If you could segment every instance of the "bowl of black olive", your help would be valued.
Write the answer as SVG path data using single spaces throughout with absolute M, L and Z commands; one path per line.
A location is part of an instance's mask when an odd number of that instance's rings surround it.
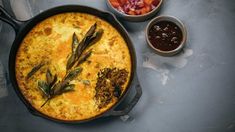
M 171 16 L 158 16 L 149 22 L 146 29 L 146 39 L 149 46 L 156 51 L 157 54 L 164 56 L 171 56 L 175 55 L 181 51 L 184 46 L 185 46 L 187 37 L 187 33 L 186 29 L 184 25 L 178 18 Z

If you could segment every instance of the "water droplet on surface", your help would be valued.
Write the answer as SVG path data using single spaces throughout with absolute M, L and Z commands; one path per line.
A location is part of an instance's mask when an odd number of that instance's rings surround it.
M 148 68 L 154 70 L 159 77 L 159 79 L 160 83 L 164 86 L 167 85 L 168 82 L 174 79 L 174 78 L 172 71 L 172 67 L 174 69 L 178 69 L 178 70 L 183 68 L 187 65 L 189 57 L 193 55 L 193 50 L 191 49 L 184 49 L 184 52 L 182 52 L 175 56 L 171 57 L 164 57 L 157 55 L 154 53 L 146 53 L 144 54 L 145 60 L 144 60 L 142 65 L 144 68 Z M 170 68 L 165 65 L 169 65 L 171 68 Z
M 132 116 L 128 115 L 122 115 L 124 116 L 120 116 L 120 118 L 123 122 L 128 123 L 126 122 L 131 123 L 135 121 L 135 120 Z
M 123 115 L 125 116 L 120 116 L 120 119 L 124 122 L 125 122 L 131 117 L 128 115 Z

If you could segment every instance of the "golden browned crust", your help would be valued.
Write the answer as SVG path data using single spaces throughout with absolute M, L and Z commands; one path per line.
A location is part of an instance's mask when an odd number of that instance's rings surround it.
M 22 42 L 17 53 L 16 62 L 16 77 L 20 90 L 25 97 L 31 104 L 34 107 L 39 111 L 53 118 L 64 120 L 81 120 L 90 118 L 98 115 L 107 110 L 117 102 L 117 99 L 113 99 L 111 103 L 100 110 L 94 99 L 95 93 L 95 89 L 97 78 L 97 73 L 102 69 L 108 67 L 112 68 L 115 67 L 122 69 L 126 69 L 128 72 L 128 80 L 125 84 L 124 89 L 125 90 L 130 78 L 131 68 L 131 57 L 127 45 L 117 30 L 105 21 L 97 17 L 88 14 L 80 13 L 65 13 L 63 14 L 55 15 L 37 24 L 26 36 Z M 62 78 L 66 72 L 66 68 L 67 58 L 71 51 L 72 36 L 75 31 L 80 41 L 84 35 L 95 22 L 97 23 L 97 28 L 102 28 L 104 31 L 101 40 L 86 50 L 93 49 L 93 53 L 89 58 L 89 63 L 87 62 L 80 64 L 84 71 L 72 82 L 76 84 L 75 91 L 64 93 L 61 95 L 57 96 L 48 102 L 42 109 L 41 106 L 46 99 L 38 88 L 37 83 L 39 79 L 44 81 L 46 69 L 50 68 L 53 73 L 57 73 L 59 78 Z M 47 63 L 27 81 L 26 77 L 27 75 L 33 67 L 42 62 Z M 81 80 L 90 80 L 90 85 L 83 84 Z

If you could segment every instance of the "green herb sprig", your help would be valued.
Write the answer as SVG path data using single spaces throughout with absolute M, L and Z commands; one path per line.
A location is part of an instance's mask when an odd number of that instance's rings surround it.
M 95 22 L 94 26 L 93 24 L 80 42 L 79 41 L 76 34 L 74 33 L 72 37 L 72 50 L 70 55 L 67 61 L 66 68 L 66 74 L 63 78 L 62 80 L 58 80 L 57 75 L 52 75 L 51 71 L 48 69 L 46 73 L 46 81 L 39 80 L 38 82 L 38 86 L 39 88 L 47 98 L 47 100 L 43 103 L 41 107 L 42 107 L 50 100 L 54 97 L 61 94 L 65 92 L 72 91 L 74 90 L 75 85 L 69 83 L 73 80 L 82 72 L 82 68 L 78 66 L 86 61 L 91 55 L 92 54 L 92 50 L 90 50 L 84 53 L 86 49 L 100 40 L 103 33 L 103 29 L 98 29 L 100 30 L 96 31 L 97 25 Z

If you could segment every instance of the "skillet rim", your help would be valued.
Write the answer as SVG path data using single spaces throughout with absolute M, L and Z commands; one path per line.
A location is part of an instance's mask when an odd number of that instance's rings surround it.
M 51 8 L 42 12 L 29 20 L 25 22 L 21 25 L 18 33 L 17 34 L 10 51 L 9 62 L 9 71 L 10 79 L 12 83 L 14 89 L 18 96 L 32 114 L 35 115 L 54 121 L 64 123 L 82 123 L 94 120 L 101 117 L 109 116 L 114 110 L 124 99 L 127 95 L 130 90 L 131 86 L 133 82 L 134 76 L 136 76 L 136 63 L 137 65 L 136 58 L 135 49 L 130 37 L 127 31 L 112 13 L 91 7 L 82 5 L 62 5 L 64 6 L 59 6 Z M 90 14 L 96 16 L 112 25 L 120 34 L 122 36 L 126 43 L 128 47 L 131 58 L 131 73 L 129 81 L 125 91 L 124 92 L 117 102 L 110 107 L 110 108 L 103 112 L 98 114 L 97 115 L 86 119 L 78 120 L 65 120 L 52 117 L 41 112 L 32 106 L 22 93 L 18 85 L 15 74 L 15 63 L 17 52 L 19 48 L 22 41 L 28 33 L 34 27 L 40 22 L 52 16 L 62 13 L 66 13 L 67 12 L 77 12 Z

